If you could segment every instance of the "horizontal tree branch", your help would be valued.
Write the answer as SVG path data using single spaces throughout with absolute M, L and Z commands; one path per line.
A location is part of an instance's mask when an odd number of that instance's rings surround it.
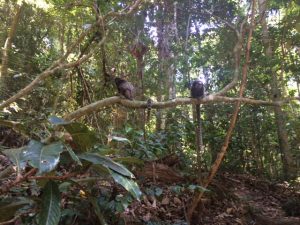
M 178 98 L 171 100 L 163 102 L 152 102 L 151 108 L 157 109 L 161 109 L 166 108 L 175 107 L 179 105 L 200 104 L 229 103 L 234 103 L 239 101 L 245 104 L 275 106 L 281 105 L 285 103 L 284 101 L 271 102 L 271 101 L 258 100 L 247 98 L 235 98 L 220 96 L 213 95 L 209 95 L 202 99 L 184 98 Z M 72 120 L 77 119 L 85 115 L 91 114 L 93 112 L 98 111 L 105 107 L 111 106 L 117 104 L 122 105 L 129 108 L 147 108 L 148 106 L 147 101 L 132 101 L 122 98 L 118 96 L 114 96 L 112 97 L 106 98 L 90 104 L 78 109 L 75 111 L 66 115 L 64 119 L 68 120 Z

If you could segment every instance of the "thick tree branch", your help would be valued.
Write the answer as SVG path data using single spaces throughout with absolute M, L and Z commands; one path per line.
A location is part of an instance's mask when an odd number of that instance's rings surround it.
M 240 97 L 238 98 L 225 97 L 221 96 L 209 95 L 204 98 L 199 100 L 190 98 L 178 98 L 171 100 L 163 102 L 153 102 L 151 107 L 157 109 L 161 109 L 166 108 L 175 107 L 179 105 L 200 104 L 229 103 L 234 103 L 239 102 L 247 104 L 271 106 L 284 104 L 281 102 L 276 102 L 266 101 Z M 116 96 L 106 98 L 80 108 L 64 117 L 67 120 L 73 120 L 100 110 L 105 107 L 111 106 L 117 104 L 119 104 L 129 108 L 147 108 L 147 101 L 132 101 Z

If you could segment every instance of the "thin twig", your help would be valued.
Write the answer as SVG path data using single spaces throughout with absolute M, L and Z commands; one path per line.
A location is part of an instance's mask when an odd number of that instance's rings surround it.
M 49 179 L 50 180 L 60 180 L 60 181 L 68 179 L 72 177 L 75 177 L 79 174 L 75 173 L 68 173 L 70 174 L 66 174 L 61 176 L 32 176 L 28 177 L 28 179 L 35 180 Z
M 29 177 L 35 174 L 38 170 L 39 169 L 33 168 L 29 171 L 29 172 L 25 174 L 25 175 L 18 178 L 16 180 L 9 183 L 3 186 L 0 190 L 0 195 L 6 193 L 13 187 L 24 181 Z

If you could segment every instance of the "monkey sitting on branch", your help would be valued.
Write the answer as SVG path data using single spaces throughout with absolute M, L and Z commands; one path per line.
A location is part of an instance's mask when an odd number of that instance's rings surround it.
M 200 162 L 201 164 L 200 156 L 203 144 L 202 135 L 201 118 L 200 113 L 201 115 L 200 108 L 200 104 L 196 104 L 196 123 L 197 121 L 196 130 L 196 134 L 197 160 L 199 176 L 201 176 L 201 169 Z M 192 82 L 190 87 L 191 91 L 191 97 L 194 98 L 198 98 L 196 99 L 203 98 L 205 95 L 205 88 L 203 82 L 199 79 L 197 79 Z
M 133 85 L 129 82 L 124 79 L 117 77 L 115 77 L 114 80 L 118 90 L 118 93 L 123 96 L 127 99 L 132 100 L 134 99 L 135 90 Z
M 205 95 L 205 88 L 203 82 L 199 79 L 195 79 L 191 84 L 191 97 L 194 98 L 203 98 Z M 197 123 L 200 124 L 200 104 L 196 104 L 196 113 Z

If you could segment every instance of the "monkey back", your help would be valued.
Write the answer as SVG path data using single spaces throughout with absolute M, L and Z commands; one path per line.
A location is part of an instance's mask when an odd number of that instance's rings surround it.
M 123 95 L 124 97 L 130 100 L 133 100 L 134 96 L 134 88 L 132 84 L 124 79 L 117 77 L 116 76 L 115 81 L 119 94 Z

